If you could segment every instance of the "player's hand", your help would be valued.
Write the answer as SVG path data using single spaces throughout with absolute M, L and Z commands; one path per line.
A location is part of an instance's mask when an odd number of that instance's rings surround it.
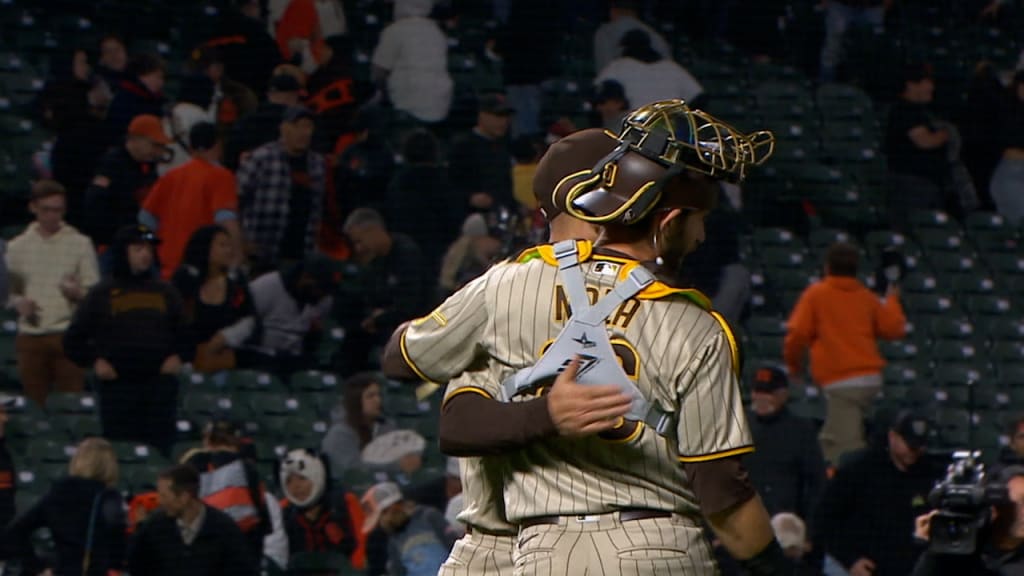
M 171 355 L 165 359 L 160 369 L 160 373 L 166 375 L 175 375 L 179 373 L 182 368 L 182 363 L 180 357 L 177 355 Z
M 614 428 L 631 407 L 631 398 L 621 392 L 620 387 L 613 385 L 594 386 L 582 385 L 575 380 L 579 366 L 579 358 L 575 357 L 569 365 L 556 379 L 547 397 L 549 415 L 561 435 L 566 436 L 583 436 L 595 434 Z
M 26 297 L 22 297 L 17 300 L 15 304 L 15 309 L 19 317 L 30 322 L 37 316 L 39 309 L 38 304 L 33 299 Z
M 930 524 L 932 517 L 937 513 L 937 509 L 926 514 L 919 516 L 915 519 L 915 526 L 914 537 L 919 540 L 926 542 L 930 540 Z
M 118 378 L 118 373 L 110 363 L 103 358 L 97 358 L 94 364 L 93 370 L 94 370 L 96 376 L 101 380 L 114 380 Z
M 862 557 L 855 562 L 850 568 L 849 573 L 850 576 L 873 576 L 876 566 L 872 560 Z

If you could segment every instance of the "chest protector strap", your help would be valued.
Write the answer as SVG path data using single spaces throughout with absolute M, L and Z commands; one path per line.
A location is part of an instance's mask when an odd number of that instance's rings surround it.
M 654 275 L 640 265 L 632 269 L 625 280 L 618 283 L 613 290 L 591 305 L 587 295 L 584 276 L 580 267 L 579 252 L 575 241 L 570 240 L 554 244 L 553 249 L 558 262 L 559 276 L 567 296 L 572 314 L 555 340 L 536 364 L 519 370 L 502 384 L 502 399 L 506 401 L 541 384 L 550 382 L 568 366 L 574 356 L 581 357 L 576 380 L 583 385 L 618 385 L 626 395 L 632 398 L 632 406 L 625 419 L 644 422 L 664 437 L 674 434 L 675 417 L 663 410 L 658 403 L 649 401 L 624 371 L 613 348 L 605 325 L 608 317 L 620 306 L 655 281 Z

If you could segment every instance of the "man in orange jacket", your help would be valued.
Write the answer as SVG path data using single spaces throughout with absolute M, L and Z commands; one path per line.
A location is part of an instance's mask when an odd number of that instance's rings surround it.
M 883 302 L 857 279 L 859 255 L 856 246 L 838 242 L 827 249 L 824 280 L 808 287 L 799 299 L 788 321 L 788 331 L 784 345 L 784 359 L 795 382 L 799 382 L 803 369 L 804 352 L 809 347 L 811 374 L 815 383 L 823 389 L 827 402 L 826 418 L 819 437 L 826 460 L 836 465 L 841 454 L 865 447 L 863 424 L 864 413 L 879 392 L 882 382 L 881 373 L 885 363 L 877 348 L 877 339 L 898 339 L 904 337 L 906 320 L 899 299 L 898 287 L 890 285 Z

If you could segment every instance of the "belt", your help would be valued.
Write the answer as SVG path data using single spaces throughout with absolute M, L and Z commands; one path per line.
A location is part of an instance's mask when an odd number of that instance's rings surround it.
M 656 518 L 668 518 L 672 517 L 672 513 L 667 511 L 648 509 L 623 509 L 617 512 L 619 521 L 622 522 Z M 541 525 L 557 525 L 564 516 L 554 515 L 546 515 L 527 518 L 520 522 L 520 528 L 526 528 Z M 587 515 L 574 515 L 567 518 L 576 518 L 581 520 L 591 518 Z

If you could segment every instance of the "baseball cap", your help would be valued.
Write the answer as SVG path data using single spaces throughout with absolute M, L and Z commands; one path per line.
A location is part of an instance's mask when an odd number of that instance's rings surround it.
M 615 99 L 625 101 L 627 100 L 623 85 L 617 81 L 608 79 L 601 82 L 597 87 L 594 95 L 592 99 L 592 104 L 599 104 L 609 100 Z
M 927 443 L 932 430 L 930 421 L 924 416 L 912 410 L 903 410 L 897 416 L 892 430 L 899 434 L 911 449 L 919 449 L 924 447 Z
M 364 495 L 361 501 L 366 512 L 362 528 L 363 534 L 368 534 L 378 527 L 381 514 L 389 507 L 402 501 L 403 496 L 398 485 L 392 482 L 382 482 L 371 487 Z
M 301 87 L 299 82 L 292 74 L 280 73 L 271 77 L 268 87 L 270 92 L 297 92 L 301 90 Z
M 292 106 L 285 109 L 283 119 L 286 122 L 296 122 L 302 119 L 308 118 L 309 119 L 315 119 L 315 113 L 309 108 L 302 106 Z
M 362 461 L 366 464 L 377 466 L 385 466 L 393 464 L 403 457 L 412 454 L 421 454 L 426 446 L 426 440 L 414 430 L 396 430 L 377 437 L 364 448 L 362 454 Z
M 762 366 L 757 369 L 754 374 L 751 389 L 760 392 L 774 392 L 775 390 L 788 388 L 788 377 L 785 371 L 775 366 Z
M 143 114 L 135 117 L 131 120 L 126 133 L 131 136 L 145 137 L 161 145 L 169 145 L 174 141 L 168 136 L 164 130 L 161 120 L 156 115 Z
M 505 95 L 501 93 L 489 93 L 480 96 L 478 103 L 478 111 L 498 115 L 508 115 L 516 113 L 514 109 L 507 105 Z
M 115 235 L 114 244 L 119 244 L 126 245 L 142 243 L 148 243 L 152 245 L 157 245 L 162 242 L 157 235 L 148 227 L 142 224 L 132 224 L 120 228 Z
M 598 128 L 590 128 L 573 133 L 551 145 L 538 163 L 533 182 L 533 191 L 546 219 L 550 221 L 563 212 L 560 207 L 569 187 L 560 185 L 568 176 L 583 171 L 588 171 L 617 147 L 619 143 L 612 135 Z

